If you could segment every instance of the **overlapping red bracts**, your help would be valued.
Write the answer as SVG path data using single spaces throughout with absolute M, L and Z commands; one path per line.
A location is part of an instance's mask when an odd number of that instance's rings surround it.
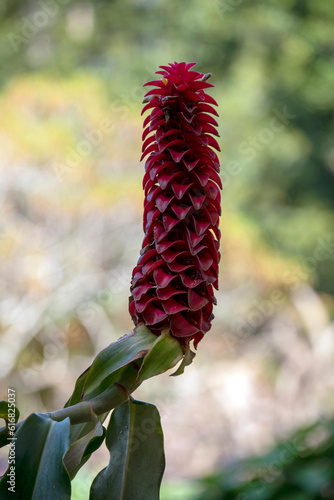
M 183 62 L 160 67 L 162 79 L 145 84 L 156 87 L 145 95 L 143 112 L 151 110 L 144 123 L 142 160 L 147 155 L 143 185 L 145 191 L 144 212 L 144 229 L 145 235 L 139 260 L 133 272 L 129 310 L 136 325 L 142 321 L 151 331 L 157 334 L 168 328 L 173 335 L 183 341 L 194 339 L 195 347 L 211 327 L 213 304 L 216 303 L 213 289 L 218 287 L 218 273 L 220 232 L 218 228 L 220 213 L 220 193 L 219 160 L 213 149 L 221 150 L 213 135 L 218 135 L 215 127 L 217 123 L 213 116 L 218 114 L 212 106 L 218 103 L 203 90 L 213 86 L 205 80 L 209 76 L 190 70 L 196 63 L 187 64 Z

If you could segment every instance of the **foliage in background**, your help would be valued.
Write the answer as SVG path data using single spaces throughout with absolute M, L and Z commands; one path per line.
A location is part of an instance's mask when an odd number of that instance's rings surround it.
M 334 421 L 322 421 L 306 429 L 298 431 L 290 440 L 281 443 L 275 448 L 265 455 L 248 459 L 241 462 L 232 464 L 219 473 L 204 479 L 197 485 L 201 492 L 197 495 L 192 496 L 190 500 L 314 500 L 331 499 L 334 495 Z
M 139 97 L 135 82 L 147 79 L 148 73 L 153 73 L 156 63 L 175 54 L 175 59 L 187 59 L 184 55 L 193 53 L 204 71 L 212 68 L 216 82 L 222 80 L 216 91 L 222 106 L 221 128 L 226 150 L 222 177 L 228 192 L 226 197 L 229 207 L 245 213 L 260 226 L 263 237 L 274 251 L 284 255 L 307 258 L 312 250 L 314 241 L 333 227 L 333 174 L 334 164 L 332 143 L 334 98 L 331 90 L 334 84 L 332 29 L 334 10 L 332 3 L 293 0 L 261 2 L 215 0 L 205 5 L 198 0 L 190 0 L 186 5 L 175 0 L 169 1 L 162 0 L 146 1 L 122 0 L 90 2 L 56 1 L 45 21 L 33 22 L 43 10 L 39 3 L 16 0 L 1 5 L 3 20 L 0 27 L 1 50 L 0 57 L 3 87 L 22 73 L 50 75 L 65 80 L 78 68 L 87 75 L 97 75 L 112 100 L 125 112 L 138 105 Z M 321 263 L 316 271 L 318 290 L 334 292 L 332 280 L 328 279 L 328 267 L 333 273 L 333 262 Z M 273 127 L 271 120 L 280 113 L 282 129 Z M 196 39 L 200 41 L 195 52 L 191 49 Z M 82 80 L 81 90 L 87 86 Z

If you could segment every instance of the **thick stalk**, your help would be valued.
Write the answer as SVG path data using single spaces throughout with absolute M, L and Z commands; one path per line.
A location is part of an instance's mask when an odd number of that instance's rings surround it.
M 116 407 L 129 399 L 130 395 L 139 387 L 140 383 L 137 382 L 137 378 L 139 367 L 136 363 L 130 363 L 127 368 L 122 374 L 118 381 L 105 391 L 91 399 L 84 400 L 72 406 L 70 406 L 45 414 L 52 419 L 59 422 L 69 417 L 72 425 L 87 422 L 96 422 L 99 415 L 109 412 Z M 6 427 L 0 428 L 0 435 L 8 436 L 8 431 Z M 16 423 L 16 430 L 21 426 L 24 421 Z

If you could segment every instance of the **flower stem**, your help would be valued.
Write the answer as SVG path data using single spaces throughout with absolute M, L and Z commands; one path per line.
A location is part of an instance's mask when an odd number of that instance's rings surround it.
M 140 385 L 137 381 L 137 377 L 140 366 L 133 362 L 131 362 L 116 383 L 100 394 L 91 399 L 85 400 L 73 405 L 45 414 L 50 418 L 58 422 L 62 421 L 66 418 L 70 418 L 71 425 L 88 422 L 97 422 L 98 416 L 108 412 L 128 400 L 130 396 Z M 8 436 L 8 432 L 6 427 L 0 428 L 0 435 Z M 16 423 L 16 431 L 21 426 L 24 421 Z

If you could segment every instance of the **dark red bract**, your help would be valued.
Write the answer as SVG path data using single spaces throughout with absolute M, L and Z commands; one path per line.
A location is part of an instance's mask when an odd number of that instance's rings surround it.
M 213 288 L 218 288 L 218 273 L 220 232 L 218 226 L 221 212 L 220 201 L 221 181 L 219 175 L 219 160 L 212 148 L 220 150 L 219 145 L 212 135 L 218 135 L 215 127 L 218 122 L 211 116 L 218 114 L 212 106 L 218 103 L 203 90 L 213 86 L 206 81 L 208 75 L 189 70 L 197 63 L 183 63 L 161 66 L 162 79 L 145 84 L 157 87 L 146 94 L 143 112 L 151 110 L 144 123 L 142 160 L 147 154 L 143 184 L 145 190 L 144 213 L 144 228 L 145 236 L 142 246 L 141 255 L 132 275 L 131 293 L 129 309 L 135 324 L 142 322 L 157 335 L 166 328 L 183 342 L 194 338 L 195 347 L 211 327 L 213 304 L 216 304 Z

